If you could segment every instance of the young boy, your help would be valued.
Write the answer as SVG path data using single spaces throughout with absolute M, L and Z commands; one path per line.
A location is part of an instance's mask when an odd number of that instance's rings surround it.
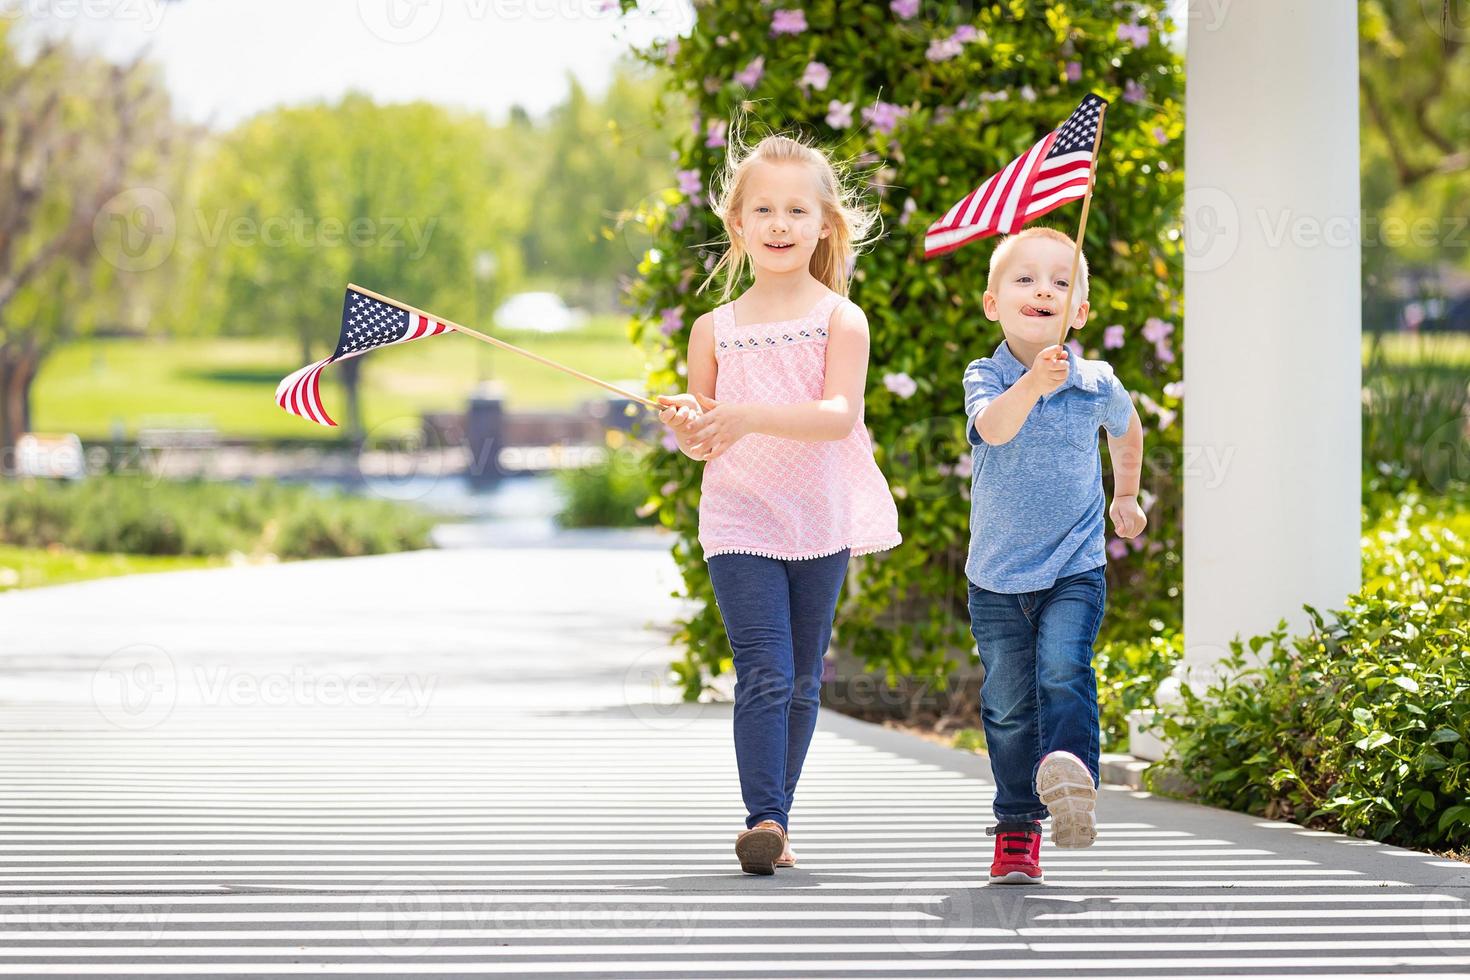
M 989 881 L 999 883 L 1035 883 L 1045 877 L 1038 861 L 1042 818 L 1051 815 L 1053 843 L 1063 848 L 1088 847 L 1096 837 L 1094 811 L 1099 778 L 1099 720 L 1092 654 L 1106 602 L 1104 500 L 1097 429 L 1106 428 L 1114 467 L 1114 498 L 1109 512 L 1119 538 L 1141 534 L 1147 519 L 1137 500 L 1142 454 L 1142 426 L 1129 395 L 1106 363 L 1074 357 L 1058 342 L 1064 320 L 1075 330 L 1085 323 L 1089 312 L 1086 260 L 1082 258 L 1069 317 L 1062 312 L 1076 245 L 1066 234 L 1038 226 L 1005 238 L 993 252 L 983 304 L 986 318 L 1000 322 L 1005 339 L 991 356 L 972 361 L 963 377 L 968 438 L 972 448 L 971 540 L 966 568 L 972 629 L 983 664 L 982 717 L 996 788 L 993 804 L 997 841 Z

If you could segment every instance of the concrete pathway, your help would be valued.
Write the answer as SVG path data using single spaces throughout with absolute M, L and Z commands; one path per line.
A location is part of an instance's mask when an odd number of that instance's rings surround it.
M 1081 852 L 1042 848 L 1048 882 L 1035 887 L 987 886 L 991 787 L 986 759 L 824 712 L 791 821 L 801 867 L 764 880 L 739 874 L 730 845 L 742 824 L 727 705 L 680 705 L 663 677 L 679 580 L 662 550 L 561 547 L 449 551 L 118 579 L 0 596 L 0 975 L 219 976 L 223 975 L 801 977 L 1300 976 L 1470 974 L 1470 864 L 1105 787 L 1098 844 Z

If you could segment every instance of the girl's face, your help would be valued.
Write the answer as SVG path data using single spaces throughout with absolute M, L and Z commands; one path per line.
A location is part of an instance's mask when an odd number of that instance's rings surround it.
M 774 163 L 762 161 L 753 164 L 747 177 L 739 213 L 732 222 L 732 229 L 756 266 L 769 272 L 785 273 L 808 269 L 818 242 L 831 232 L 823 223 L 817 176 L 809 166 L 796 162 Z

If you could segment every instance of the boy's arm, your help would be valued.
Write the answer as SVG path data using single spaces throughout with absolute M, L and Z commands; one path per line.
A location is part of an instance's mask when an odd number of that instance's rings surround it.
M 995 397 L 976 414 L 974 428 L 982 440 L 989 445 L 1001 445 L 1007 443 L 1018 433 L 1038 399 L 1065 381 L 1069 370 L 1066 349 L 1058 345 L 1040 351 L 1033 367 L 1025 372 L 1011 387 Z
M 1105 426 L 1112 463 L 1114 492 L 1112 504 L 1109 509 L 1118 537 L 1131 538 L 1143 532 L 1148 520 L 1137 499 L 1140 487 L 1143 452 L 1143 433 L 1140 416 L 1120 383 L 1113 379 L 1113 389 L 1106 414 Z M 1125 431 L 1119 436 L 1112 435 L 1117 428 L 1125 405 L 1127 422 Z

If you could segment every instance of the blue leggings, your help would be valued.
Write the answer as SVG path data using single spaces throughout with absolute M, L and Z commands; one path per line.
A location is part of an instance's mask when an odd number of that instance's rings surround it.
M 838 596 L 845 577 L 850 551 L 817 558 L 790 560 L 745 554 L 718 554 L 707 559 L 708 570 L 733 653 L 735 673 L 734 742 L 747 828 L 769 819 L 787 827 L 795 789 L 817 719 L 823 658 L 829 643 Z

